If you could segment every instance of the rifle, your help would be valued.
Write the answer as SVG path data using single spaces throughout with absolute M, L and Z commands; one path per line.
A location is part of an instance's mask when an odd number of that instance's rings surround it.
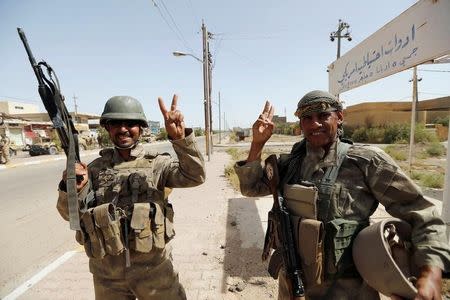
M 61 145 L 66 155 L 67 159 L 66 169 L 67 177 L 66 183 L 68 199 L 69 217 L 70 229 L 75 230 L 80 230 L 79 209 L 76 185 L 77 179 L 75 172 L 75 163 L 79 163 L 80 159 L 78 141 L 78 131 L 76 130 L 71 117 L 64 103 L 64 96 L 61 94 L 59 81 L 54 71 L 49 64 L 44 61 L 37 63 L 33 55 L 29 46 L 24 32 L 21 28 L 17 28 L 19 36 L 22 41 L 28 56 L 30 62 L 38 82 L 38 92 L 46 110 L 61 142 Z M 42 67 L 47 70 L 48 77 L 45 76 Z
M 276 250 L 271 257 L 269 265 L 269 272 L 276 280 L 281 263 L 283 264 L 291 287 L 294 299 L 305 299 L 305 292 L 301 274 L 300 262 L 297 256 L 296 247 L 294 241 L 294 231 L 291 224 L 290 215 L 285 200 L 278 189 L 279 178 L 276 155 L 272 154 L 265 161 L 265 170 L 268 183 L 274 199 L 273 207 L 269 213 L 269 219 L 262 259 L 266 260 L 270 254 L 271 248 Z

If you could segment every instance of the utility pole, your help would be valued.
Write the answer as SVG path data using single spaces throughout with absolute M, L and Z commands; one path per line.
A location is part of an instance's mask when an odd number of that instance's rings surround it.
M 221 144 L 221 103 L 220 90 L 218 93 L 218 97 L 219 113 L 219 144 Z
M 417 67 L 413 67 L 413 76 L 412 80 L 413 84 L 412 101 L 411 115 L 410 138 L 409 155 L 408 159 L 409 169 L 409 173 L 411 176 L 412 156 L 414 145 L 414 136 L 415 132 L 416 116 L 416 105 L 418 100 L 417 83 Z
M 77 110 L 78 108 L 76 100 L 79 98 L 75 96 L 75 94 L 73 95 L 74 105 L 75 120 L 77 123 L 77 116 L 78 114 Z
M 347 38 L 348 42 L 352 40 L 349 30 L 350 26 L 348 23 L 344 22 L 340 19 L 339 19 L 337 32 L 336 30 L 330 33 L 330 41 L 333 42 L 337 37 L 337 59 L 339 59 L 340 58 L 341 38 Z M 339 94 L 336 94 L 337 98 L 339 99 Z M 342 33 L 345 28 L 346 32 Z
M 210 81 L 209 52 L 208 39 L 208 35 L 206 27 L 202 20 L 202 29 L 203 51 L 203 69 L 204 91 L 204 103 L 205 125 L 205 140 L 206 152 L 209 162 L 210 160 L 211 150 L 210 140 L 211 142 L 210 135 L 211 132 L 210 127 L 211 123 L 210 112 Z
M 211 99 L 212 91 L 212 56 L 209 50 L 209 39 L 213 38 L 211 33 L 207 31 L 207 53 L 208 69 L 208 73 L 209 93 L 208 97 L 209 101 L 209 106 L 210 126 L 210 153 L 213 154 L 213 135 L 213 128 L 212 121 L 213 117 L 212 110 L 212 97 Z
M 341 58 L 340 57 L 341 39 L 342 38 L 347 38 L 348 41 L 351 41 L 352 39 L 349 32 L 348 28 L 350 28 L 350 26 L 348 23 L 344 22 L 340 19 L 339 20 L 338 27 L 337 31 L 331 32 L 330 35 L 330 39 L 332 43 L 336 37 L 337 39 L 337 59 Z M 342 32 L 345 28 L 346 32 L 342 34 Z
M 414 67 L 413 70 L 413 78 L 409 80 L 409 82 L 413 82 L 413 91 L 415 99 L 416 103 L 416 112 L 415 110 L 416 118 L 416 122 L 419 122 L 419 109 L 418 111 L 419 106 L 418 93 L 418 82 L 419 82 L 423 79 L 417 77 L 417 67 Z

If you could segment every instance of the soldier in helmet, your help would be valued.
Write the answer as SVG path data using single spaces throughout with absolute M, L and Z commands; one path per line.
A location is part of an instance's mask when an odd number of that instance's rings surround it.
M 83 178 L 77 182 L 78 197 L 80 208 L 81 231 L 77 232 L 76 239 L 83 245 L 90 259 L 89 266 L 93 277 L 96 299 L 147 299 L 151 300 L 166 299 L 186 299 L 185 292 L 172 265 L 171 248 L 169 242 L 174 237 L 173 220 L 174 212 L 165 192 L 167 188 L 193 187 L 202 184 L 205 179 L 204 160 L 196 145 L 192 129 L 185 127 L 183 114 L 177 108 L 177 97 L 175 94 L 169 111 L 162 100 L 158 98 L 160 109 L 165 121 L 165 127 L 177 157 L 173 158 L 167 153 L 154 155 L 146 153 L 142 145 L 138 143 L 143 128 L 148 126 L 142 107 L 138 100 L 128 96 L 117 96 L 110 98 L 106 103 L 99 123 L 107 130 L 114 147 L 102 149 L 98 158 L 88 165 L 81 163 L 76 165 L 76 175 Z M 66 191 L 66 175 L 63 171 L 63 178 L 59 185 L 58 210 L 63 218 L 68 220 L 68 203 Z
M 369 219 L 381 202 L 388 213 L 411 224 L 412 259 L 419 270 L 415 284 L 419 299 L 441 299 L 441 270 L 450 270 L 450 253 L 445 234 L 445 226 L 432 202 L 426 199 L 420 190 L 385 152 L 377 148 L 365 145 L 353 145 L 350 141 L 342 139 L 343 107 L 337 98 L 327 92 L 316 90 L 308 93 L 300 99 L 295 114 L 299 119 L 304 139 L 294 145 L 290 153 L 281 155 L 278 159 L 278 167 L 280 179 L 279 190 L 285 196 L 289 210 L 296 201 L 305 201 L 305 195 L 311 195 L 303 192 L 313 184 L 316 195 L 308 198 L 309 204 L 314 206 L 314 213 L 299 209 L 299 224 L 316 224 L 325 230 L 314 230 L 302 236 L 300 225 L 297 238 L 299 246 L 308 253 L 297 250 L 302 265 L 307 299 L 379 299 L 379 293 L 366 284 L 355 267 L 352 256 L 352 241 L 363 228 L 369 225 Z M 247 160 L 236 163 L 235 168 L 238 175 L 242 194 L 253 197 L 267 195 L 271 193 L 261 165 L 261 155 L 264 145 L 271 136 L 274 126 L 272 119 L 274 112 L 273 106 L 267 101 L 261 114 L 253 125 L 253 138 Z M 279 299 L 293 299 L 285 272 L 282 267 L 279 276 Z M 301 223 L 309 219 L 310 223 Z

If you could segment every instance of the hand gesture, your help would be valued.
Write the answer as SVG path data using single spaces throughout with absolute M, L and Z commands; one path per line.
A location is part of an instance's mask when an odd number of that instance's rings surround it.
M 170 111 L 167 111 L 164 103 L 162 98 L 158 96 L 158 100 L 161 112 L 164 118 L 165 126 L 168 135 L 172 140 L 176 140 L 185 138 L 185 130 L 184 117 L 182 113 L 177 109 L 177 100 L 178 96 L 175 94 L 173 98 Z
M 261 144 L 264 145 L 271 136 L 273 132 L 275 126 L 272 120 L 274 113 L 274 108 L 269 101 L 266 101 L 263 111 L 255 122 L 252 127 L 253 137 L 253 143 Z

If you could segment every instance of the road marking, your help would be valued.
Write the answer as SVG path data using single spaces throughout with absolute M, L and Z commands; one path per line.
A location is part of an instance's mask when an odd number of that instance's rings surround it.
M 11 300 L 15 299 L 24 293 L 29 289 L 36 284 L 46 276 L 57 268 L 74 255 L 81 251 L 74 250 L 67 252 L 47 266 L 28 280 L 18 287 L 4 298 L 2 300 Z

